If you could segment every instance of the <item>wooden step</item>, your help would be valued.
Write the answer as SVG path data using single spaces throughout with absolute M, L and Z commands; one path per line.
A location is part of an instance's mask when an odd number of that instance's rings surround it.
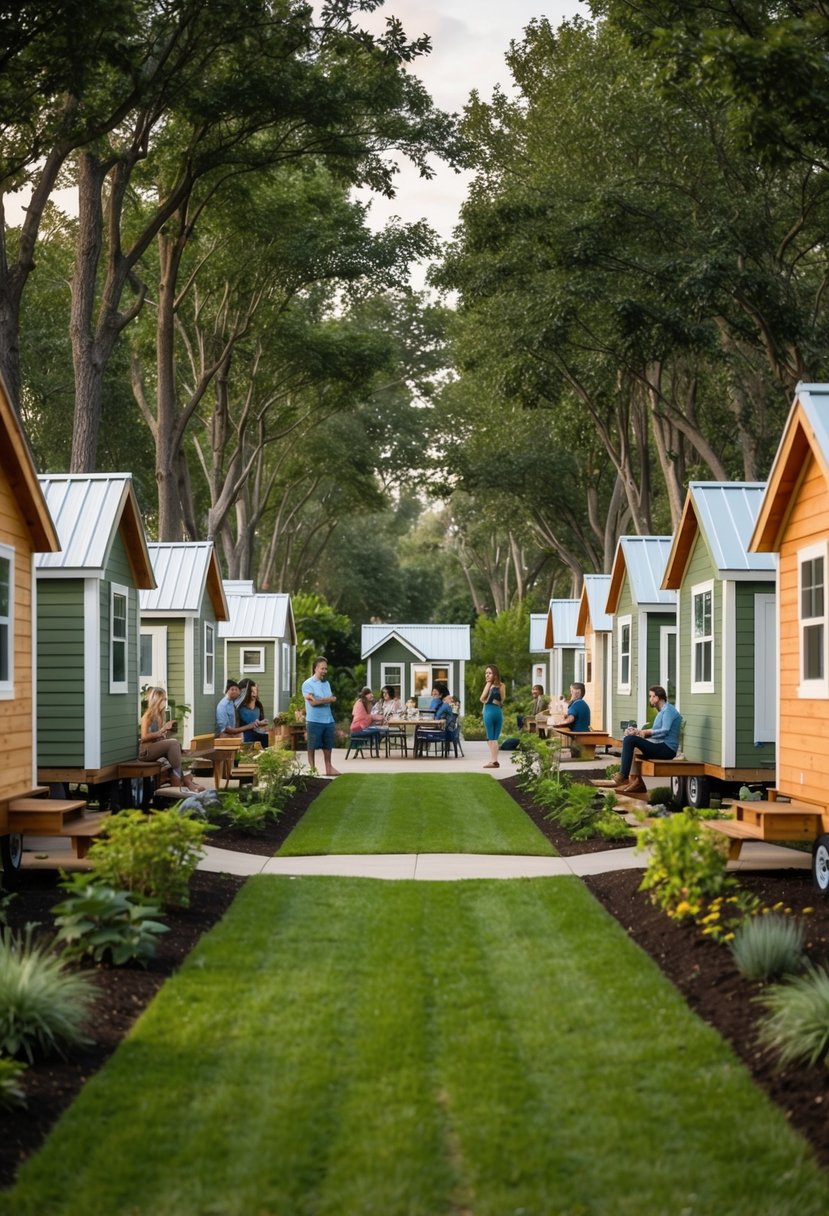
M 763 834 L 758 826 L 735 820 L 704 820 L 700 821 L 703 826 L 729 838 L 729 860 L 735 860 L 739 858 L 743 841 L 747 839 L 752 840 L 763 840 Z
M 653 777 L 664 776 L 668 777 L 673 776 L 681 777 L 705 775 L 705 764 L 701 762 L 695 762 L 683 759 L 675 759 L 662 760 L 639 757 L 641 775 Z
M 60 834 L 65 826 L 81 817 L 87 805 L 84 800 L 70 800 L 43 798 L 14 798 L 9 805 L 8 823 L 10 832 L 45 835 Z

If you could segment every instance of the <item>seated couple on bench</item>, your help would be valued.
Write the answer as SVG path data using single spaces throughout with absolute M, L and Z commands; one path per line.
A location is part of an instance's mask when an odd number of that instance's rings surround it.
M 662 760 L 674 759 L 678 750 L 682 719 L 680 713 L 667 699 L 667 693 L 663 687 L 655 685 L 650 687 L 648 695 L 650 705 L 658 710 L 651 728 L 628 727 L 623 735 L 620 772 L 612 782 L 618 793 L 630 794 L 646 792 L 647 788 L 639 773 L 630 775 L 637 752 L 647 759 Z

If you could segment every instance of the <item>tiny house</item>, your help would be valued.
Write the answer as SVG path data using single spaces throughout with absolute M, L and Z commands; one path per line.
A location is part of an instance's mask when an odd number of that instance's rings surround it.
M 428 704 L 432 687 L 438 681 L 446 683 L 459 702 L 464 713 L 465 682 L 465 666 L 470 658 L 470 626 L 455 624 L 371 624 L 362 626 L 361 658 L 366 662 L 366 683 L 376 690 L 386 684 L 395 688 L 404 702 L 411 697 Z
M 43 474 L 38 480 L 58 533 L 61 550 L 36 557 L 37 597 L 37 760 L 41 782 L 100 784 L 118 778 L 118 764 L 136 758 L 138 745 L 139 653 L 138 620 L 139 593 L 155 586 L 153 573 L 131 474 Z
M 555 698 L 563 695 L 569 701 L 569 687 L 574 681 L 584 683 L 584 642 L 577 632 L 579 601 L 575 599 L 551 599 L 547 611 L 545 634 L 545 647 L 549 653 L 549 694 Z
M 266 717 L 271 718 L 287 709 L 296 684 L 296 632 L 290 595 L 283 593 L 255 593 L 253 582 L 246 580 L 225 580 L 224 585 L 228 607 L 228 619 L 219 623 L 219 634 L 223 650 L 225 669 L 229 675 L 252 679 L 257 685 Z
M 589 574 L 584 576 L 576 624 L 576 634 L 583 638 L 585 699 L 591 709 L 591 724 L 594 729 L 614 734 L 610 717 L 611 695 L 610 675 L 611 669 L 612 618 L 605 609 L 611 576 L 600 574 Z
M 672 542 L 671 536 L 624 536 L 619 539 L 610 576 L 605 611 L 613 617 L 611 652 L 611 712 L 605 728 L 614 736 L 625 721 L 645 726 L 649 715 L 648 688 L 657 683 L 665 688 L 671 701 L 676 699 L 676 591 L 661 589 L 665 566 Z
M 140 667 L 140 685 L 165 687 L 175 707 L 186 706 L 189 712 L 181 713 L 176 707 L 182 744 L 188 747 L 194 735 L 214 732 L 217 702 L 224 696 L 225 678 L 224 653 L 219 641 L 218 623 L 228 620 L 228 608 L 213 541 L 200 542 L 156 543 L 148 545 L 156 586 L 143 592 L 140 601 L 141 658 Z
M 741 783 L 774 779 L 777 689 L 776 603 L 776 561 L 770 554 L 749 552 L 748 547 L 766 487 L 762 482 L 691 482 L 666 565 L 663 587 L 676 592 L 678 636 L 677 703 L 685 719 L 684 752 L 690 760 L 705 764 L 705 775 L 687 777 L 687 799 L 693 807 L 708 806 L 711 778 Z
M 540 685 L 545 693 L 549 695 L 550 666 L 549 668 L 550 657 L 545 645 L 547 621 L 547 614 L 530 614 L 529 650 L 531 667 L 531 685 Z

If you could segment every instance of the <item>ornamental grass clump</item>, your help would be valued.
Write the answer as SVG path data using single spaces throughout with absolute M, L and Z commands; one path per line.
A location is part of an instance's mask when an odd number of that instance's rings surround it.
M 94 985 L 88 977 L 68 971 L 62 961 L 52 951 L 50 941 L 33 941 L 34 926 L 29 925 L 21 935 L 15 935 L 8 927 L 0 935 L 0 1054 L 16 1057 L 23 1055 L 30 1061 L 54 1053 L 64 1054 L 67 1049 L 90 1041 L 82 1031 L 89 1007 L 95 995 Z
M 759 1033 L 760 1041 L 778 1052 L 781 1064 L 802 1063 L 809 1065 L 826 1065 L 829 1051 L 829 975 L 823 967 L 815 967 L 781 985 L 773 987 L 761 998 L 761 1002 L 769 1012 L 769 1016 L 761 1023 Z
M 186 906 L 189 902 L 189 882 L 202 854 L 206 836 L 214 828 L 177 810 L 151 812 L 148 816 L 139 810 L 127 810 L 110 817 L 106 822 L 103 836 L 96 839 L 89 851 L 88 858 L 98 881 L 113 887 L 127 890 L 158 902 L 164 907 Z
M 804 948 L 805 927 L 801 921 L 771 911 L 768 915 L 747 917 L 738 927 L 730 944 L 730 949 L 738 969 L 746 979 L 766 982 L 794 974 L 802 969 L 805 962 Z

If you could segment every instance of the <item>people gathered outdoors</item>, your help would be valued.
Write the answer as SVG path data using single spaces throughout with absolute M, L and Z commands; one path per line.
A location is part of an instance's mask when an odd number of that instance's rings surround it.
M 202 792 L 203 787 L 197 784 L 189 774 L 183 772 L 181 745 L 177 739 L 169 737 L 176 727 L 176 721 L 167 717 L 167 694 L 165 689 L 158 687 L 152 689 L 149 695 L 146 709 L 141 719 L 140 729 L 139 760 L 167 760 L 172 770 L 171 784 L 176 788 L 185 789 L 190 792 Z
M 660 684 L 649 687 L 648 702 L 657 711 L 651 728 L 627 727 L 622 738 L 620 771 L 613 780 L 614 787 L 621 793 L 630 794 L 646 792 L 647 787 L 638 772 L 632 773 L 634 761 L 640 757 L 662 760 L 673 759 L 678 751 L 682 718 L 675 706 L 668 701 L 666 690 Z
M 268 724 L 263 705 L 259 697 L 257 684 L 251 680 L 243 680 L 240 685 L 240 695 L 236 702 L 237 723 L 244 728 L 242 735 L 243 741 L 248 744 L 259 743 L 261 747 L 265 748 L 269 746 Z
M 337 700 L 327 679 L 328 664 L 326 658 L 320 656 L 314 659 L 311 676 L 303 682 L 301 691 L 306 704 L 306 723 L 307 753 L 309 768 L 316 769 L 316 750 L 322 750 L 324 763 L 324 772 L 326 776 L 335 776 L 340 774 L 332 765 L 332 754 L 335 738 L 335 726 L 332 706 Z

